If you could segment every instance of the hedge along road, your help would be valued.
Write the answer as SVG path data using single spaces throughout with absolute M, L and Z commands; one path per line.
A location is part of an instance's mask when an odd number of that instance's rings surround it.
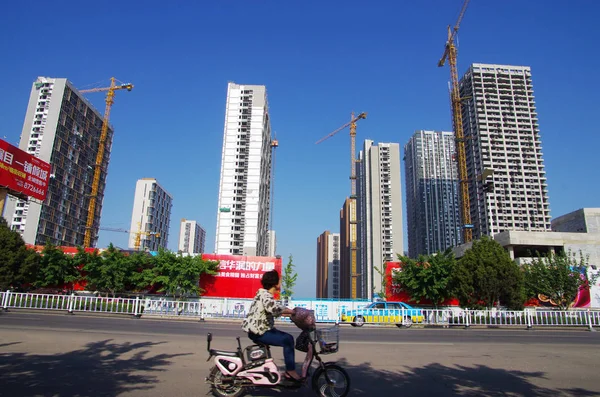
M 60 314 L 36 314 L 11 311 L 0 314 L 0 395 L 163 396 L 205 395 L 208 389 L 203 380 L 212 364 L 206 361 L 206 332 L 215 334 L 214 347 L 226 349 L 235 347 L 235 336 L 243 336 L 238 322 L 223 322 L 173 321 Z M 493 396 L 504 395 L 600 396 L 596 367 L 600 364 L 599 355 L 594 353 L 600 343 L 600 333 L 587 331 L 440 329 L 399 329 L 395 327 L 364 327 L 360 329 L 342 326 L 340 352 L 325 358 L 339 361 L 349 372 L 352 378 L 352 395 L 371 396 L 375 394 L 412 396 L 437 395 Z M 277 396 L 277 392 L 260 389 L 250 391 L 250 396 Z M 306 396 L 313 395 L 307 388 L 289 395 Z M 273 348 L 274 357 L 281 363 L 282 353 L 280 348 Z M 296 332 L 292 326 L 283 325 L 283 329 Z M 301 362 L 302 354 L 297 352 L 296 361 Z

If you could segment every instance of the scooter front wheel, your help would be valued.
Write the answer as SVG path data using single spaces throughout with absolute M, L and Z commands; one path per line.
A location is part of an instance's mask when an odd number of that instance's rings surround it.
M 312 380 L 312 387 L 315 393 L 322 397 L 344 397 L 348 395 L 350 388 L 350 378 L 347 372 L 337 364 L 329 363 L 322 368 L 318 368 L 313 375 Z
M 223 379 L 223 375 L 219 369 L 215 365 L 211 371 L 209 376 L 211 387 L 211 391 L 214 396 L 219 397 L 238 397 L 242 395 L 244 391 L 242 386 L 229 384 L 224 384 Z

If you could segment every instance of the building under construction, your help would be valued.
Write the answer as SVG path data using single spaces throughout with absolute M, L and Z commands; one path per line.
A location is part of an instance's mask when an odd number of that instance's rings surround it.
M 474 239 L 485 235 L 493 236 L 504 231 L 551 231 L 551 222 L 546 175 L 544 165 L 539 125 L 530 67 L 501 65 L 473 64 L 460 81 L 460 95 L 463 99 L 462 118 L 466 142 L 466 163 L 469 182 L 470 207 Z
M 18 231 L 27 244 L 42 245 L 48 241 L 53 244 L 61 246 L 77 246 L 84 245 L 84 237 L 95 168 L 103 122 L 103 117 L 81 94 L 67 79 L 40 77 L 33 83 L 19 145 L 21 149 L 51 164 L 51 176 L 46 200 L 42 203 L 34 201 L 25 201 L 12 198 L 7 201 L 3 215 L 12 229 Z M 95 246 L 97 237 L 114 130 L 108 126 L 104 148 L 105 153 L 101 165 L 94 214 L 91 231 L 93 237 L 91 246 Z

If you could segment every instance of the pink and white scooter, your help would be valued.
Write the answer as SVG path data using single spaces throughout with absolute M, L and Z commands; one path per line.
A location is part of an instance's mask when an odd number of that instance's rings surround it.
M 214 365 L 205 381 L 210 384 L 213 395 L 220 397 L 237 397 L 243 395 L 247 387 L 269 387 L 290 389 L 302 387 L 307 381 L 313 360 L 316 359 L 318 366 L 312 375 L 312 388 L 319 396 L 328 397 L 344 397 L 348 394 L 350 387 L 350 378 L 346 371 L 334 362 L 323 362 L 320 355 L 338 352 L 339 344 L 339 326 L 323 329 L 305 329 L 301 336 L 306 341 L 305 346 L 301 347 L 297 343 L 296 348 L 307 353 L 302 368 L 303 381 L 298 381 L 284 377 L 272 358 L 269 345 L 255 344 L 242 349 L 240 338 L 237 337 L 238 347 L 236 351 L 227 351 L 211 349 L 212 333 L 207 333 L 207 349 L 209 353 L 209 360 L 214 357 Z M 314 324 L 314 316 L 311 323 Z

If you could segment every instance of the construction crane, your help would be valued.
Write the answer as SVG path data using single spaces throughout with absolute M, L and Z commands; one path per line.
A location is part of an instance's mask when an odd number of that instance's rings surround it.
M 94 231 L 93 226 L 95 215 L 96 203 L 100 181 L 101 169 L 104 158 L 105 146 L 108 133 L 109 121 L 111 108 L 114 102 L 114 94 L 116 90 L 124 90 L 131 91 L 135 87 L 131 83 L 116 85 L 116 78 L 111 77 L 111 86 L 107 87 L 88 89 L 79 91 L 80 93 L 107 92 L 106 99 L 106 105 L 105 110 L 95 165 L 87 217 L 84 239 L 84 247 L 91 247 L 92 239 L 92 235 Z
M 145 232 L 141 231 L 141 227 L 138 222 L 138 231 L 134 232 L 124 229 L 120 228 L 100 227 L 98 228 L 101 230 L 117 232 L 121 232 L 131 234 L 135 234 L 134 246 L 134 250 L 139 251 L 141 246 L 141 235 L 148 236 L 153 235 L 157 237 L 161 237 L 159 232 Z
M 448 37 L 445 46 L 444 52 L 438 63 L 438 67 L 443 67 L 447 60 L 450 68 L 451 76 L 451 100 L 452 116 L 457 152 L 457 159 L 461 192 L 461 213 L 464 243 L 471 242 L 473 225 L 471 221 L 470 207 L 469 186 L 466 161 L 465 140 L 462 121 L 462 109 L 457 68 L 457 47 L 455 43 L 456 36 L 470 0 L 464 0 L 464 2 L 457 21 L 454 27 L 448 26 Z
M 354 112 L 352 112 L 350 121 L 316 142 L 318 144 L 333 136 L 347 127 L 350 126 L 350 158 L 351 169 L 350 176 L 351 184 L 350 207 L 350 245 L 351 251 L 350 260 L 351 282 L 351 299 L 357 298 L 357 279 L 359 275 L 357 271 L 357 229 L 356 186 L 356 136 L 356 122 L 362 119 L 366 119 L 368 113 L 364 112 L 355 117 Z

